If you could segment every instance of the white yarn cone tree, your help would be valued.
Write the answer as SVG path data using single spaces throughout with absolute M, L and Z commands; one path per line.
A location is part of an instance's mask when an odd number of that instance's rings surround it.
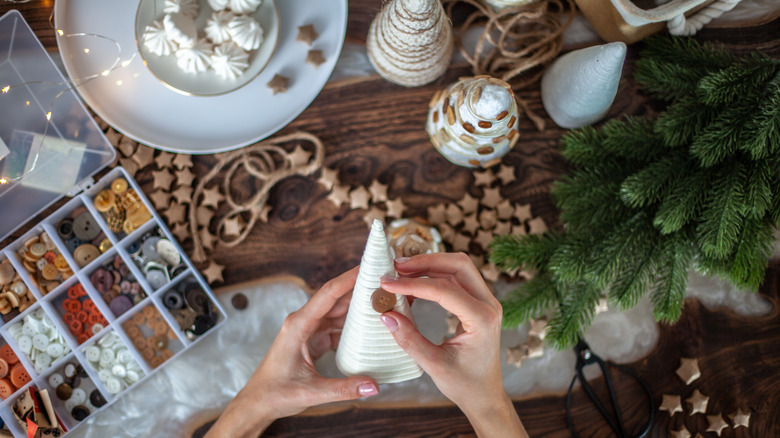
M 380 276 L 397 276 L 381 220 L 374 220 L 362 259 L 336 355 L 336 363 L 340 371 L 345 375 L 365 375 L 373 378 L 379 383 L 394 383 L 413 379 L 422 375 L 422 369 L 397 343 L 392 335 L 380 319 L 380 313 L 376 311 L 372 305 L 372 296 L 376 290 L 380 288 Z M 395 294 L 396 302 L 393 310 L 402 314 L 413 322 L 410 306 L 405 296 Z
M 561 127 L 570 129 L 586 126 L 596 122 L 605 116 L 612 104 L 616 95 L 626 54 L 626 45 L 620 41 L 607 44 L 590 47 L 570 52 L 562 56 L 553 63 L 545 73 L 541 82 L 541 95 L 544 108 L 556 124 Z
M 370 61 L 379 74 L 390 82 L 409 87 L 419 86 L 431 82 L 443 74 L 449 64 L 453 47 L 453 37 L 451 24 L 439 0 L 392 0 L 387 2 L 371 23 L 367 39 L 367 48 Z

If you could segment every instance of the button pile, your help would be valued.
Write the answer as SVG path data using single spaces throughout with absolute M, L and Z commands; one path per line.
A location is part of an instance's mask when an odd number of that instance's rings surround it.
M 94 199 L 94 206 L 103 216 L 112 232 L 129 234 L 153 217 L 134 189 L 130 189 L 127 181 L 123 178 L 116 178 L 110 185 L 110 187 L 99 192 Z
M 40 308 L 24 317 L 23 322 L 18 322 L 9 327 L 8 332 L 15 340 L 21 352 L 27 355 L 34 365 L 36 372 L 41 373 L 53 363 L 70 352 L 70 348 L 49 317 Z
M 142 379 L 143 372 L 131 353 L 116 333 L 112 331 L 93 344 L 84 349 L 85 356 L 89 364 L 98 374 L 100 380 L 109 394 L 116 394 Z
M 17 390 L 30 381 L 30 377 L 28 372 L 20 362 L 17 356 L 8 344 L 0 346 L 0 399 L 5 399 L 11 396 Z
M 64 311 L 63 320 L 67 325 L 70 332 L 77 340 L 80 345 L 91 337 L 99 332 L 108 325 L 108 321 L 100 312 L 92 299 L 87 296 L 87 292 L 79 282 L 68 289 L 66 298 L 62 301 L 61 306 Z
M 146 296 L 140 285 L 120 256 L 116 255 L 111 263 L 105 265 L 95 270 L 90 277 L 91 282 L 95 288 L 101 295 L 110 308 L 116 318 L 128 311 L 135 305 L 141 302 Z
M 70 217 L 63 218 L 57 225 L 57 230 L 60 237 L 65 243 L 68 249 L 72 254 L 75 261 L 78 266 L 83 268 L 102 253 L 108 250 L 112 245 L 109 239 L 105 237 L 98 223 L 84 206 L 80 206 L 73 211 Z
M 55 389 L 56 396 L 64 402 L 65 408 L 76 421 L 81 421 L 94 411 L 106 404 L 106 400 L 98 389 L 92 389 L 88 397 L 89 386 L 95 387 L 90 382 L 88 375 L 81 365 L 74 362 L 69 362 L 58 372 L 52 373 L 48 379 L 49 386 Z
M 33 295 L 14 268 L 8 259 L 4 259 L 0 264 L 0 313 L 4 322 L 8 322 L 20 313 L 27 309 L 35 300 Z
M 169 344 L 176 340 L 176 335 L 164 319 L 157 308 L 150 304 L 123 323 L 123 327 L 126 333 L 142 356 L 152 368 L 156 368 L 173 356 L 173 351 L 169 348 Z
M 16 251 L 25 268 L 29 273 L 34 284 L 44 295 L 53 290 L 65 280 L 72 276 L 73 272 L 65 258 L 57 248 L 48 233 L 44 232 L 38 236 L 34 236 L 26 241 L 24 245 Z
M 194 279 L 187 279 L 175 287 L 165 292 L 162 297 L 163 304 L 170 312 L 189 339 L 193 340 L 215 326 L 218 321 L 218 312 L 208 296 Z
M 146 233 L 139 241 L 132 244 L 127 248 L 137 266 L 143 271 L 146 279 L 154 291 L 162 287 L 178 275 L 186 270 L 187 266 L 183 262 L 180 254 L 173 243 L 164 236 L 159 229 L 152 232 Z

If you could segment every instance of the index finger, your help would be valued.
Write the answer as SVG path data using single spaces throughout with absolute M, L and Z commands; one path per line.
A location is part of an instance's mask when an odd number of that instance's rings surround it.
M 485 283 L 479 271 L 469 257 L 463 253 L 437 253 L 417 255 L 401 262 L 396 261 L 395 267 L 399 274 L 408 276 L 423 275 L 438 278 L 450 278 L 454 280 L 468 293 L 485 302 L 492 302 L 495 298 Z

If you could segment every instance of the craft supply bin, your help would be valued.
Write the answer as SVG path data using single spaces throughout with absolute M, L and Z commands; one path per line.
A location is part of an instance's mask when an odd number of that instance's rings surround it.
M 114 168 L 95 183 L 91 177 L 114 161 L 116 153 L 17 10 L 0 17 L 0 91 L 0 146 L 0 238 L 4 238 L 65 195 L 74 197 L 15 241 L 0 250 L 0 262 L 8 260 L 30 294 L 28 307 L 8 321 L 0 321 L 0 347 L 8 344 L 31 379 L 0 402 L 0 416 L 15 437 L 27 437 L 12 411 L 14 404 L 31 386 L 48 390 L 57 418 L 67 430 L 64 436 L 85 422 L 70 415 L 74 402 L 93 408 L 90 415 L 111 404 L 133 387 L 225 322 L 226 314 L 208 286 L 136 183 L 123 168 Z M 118 178 L 124 179 L 150 213 L 151 218 L 129 233 L 113 232 L 94 202 L 96 196 Z M 175 276 L 157 289 L 151 286 L 141 265 L 136 263 L 140 256 L 134 244 L 154 231 L 179 253 L 181 265 Z M 136 302 L 117 316 L 90 277 L 101 267 L 112 264 L 116 257 L 141 288 Z M 49 235 L 52 260 L 57 252 L 63 257 L 56 261 L 68 276 L 48 290 L 29 272 L 33 262 L 20 253 L 29 241 L 43 233 Z M 88 257 L 67 247 L 72 241 L 60 237 L 57 226 L 77 209 L 92 215 L 91 225 L 99 228 L 101 251 Z M 192 320 L 183 319 L 166 307 L 162 295 L 185 285 L 187 294 L 194 290 L 201 308 L 206 307 L 211 323 L 198 329 L 199 336 L 192 335 L 193 330 L 179 325 Z M 94 360 L 95 348 L 122 353 L 123 376 L 137 368 L 138 379 L 117 389 L 115 382 L 107 383 L 105 371 L 92 367 L 88 355 Z M 87 397 L 76 390 L 77 399 L 70 402 L 57 397 L 58 376 L 75 366 Z M 46 342 L 40 336 L 32 347 L 21 337 L 25 319 L 48 334 Z M 88 336 L 76 335 L 81 328 L 71 326 L 77 312 L 89 312 L 84 318 L 95 331 Z M 50 343 L 61 343 L 62 348 L 52 346 L 52 352 L 64 354 L 48 363 L 41 351 L 47 351 Z M 154 358 L 149 357 L 149 349 L 163 344 L 165 354 L 155 353 Z M 88 397 L 95 390 L 96 401 L 102 397 L 106 402 L 95 407 Z M 149 324 L 135 332 L 132 322 L 142 320 Z M 108 342 L 114 332 L 119 341 Z

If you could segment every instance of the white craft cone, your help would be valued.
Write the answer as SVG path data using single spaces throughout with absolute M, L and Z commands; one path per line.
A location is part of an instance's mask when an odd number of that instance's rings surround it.
M 544 108 L 556 124 L 564 128 L 576 128 L 592 124 L 604 117 L 613 103 L 618 87 L 626 52 L 626 45 L 620 41 L 591 47 L 570 52 L 557 59 L 544 74 L 541 83 L 541 95 Z
M 417 378 L 422 374 L 422 369 L 397 343 L 392 335 L 380 319 L 380 314 L 373 309 L 371 296 L 380 286 L 380 276 L 397 276 L 381 220 L 374 220 L 365 249 L 336 355 L 336 363 L 340 371 L 345 375 L 365 375 L 373 378 L 379 383 L 394 383 Z M 396 295 L 397 303 L 393 310 L 402 314 L 414 322 L 406 296 Z
M 419 86 L 430 82 L 442 75 L 449 65 L 453 47 L 453 38 L 451 24 L 441 5 L 440 0 L 392 0 L 387 2 L 371 23 L 366 44 L 370 62 L 381 76 L 391 82 L 408 87 Z

